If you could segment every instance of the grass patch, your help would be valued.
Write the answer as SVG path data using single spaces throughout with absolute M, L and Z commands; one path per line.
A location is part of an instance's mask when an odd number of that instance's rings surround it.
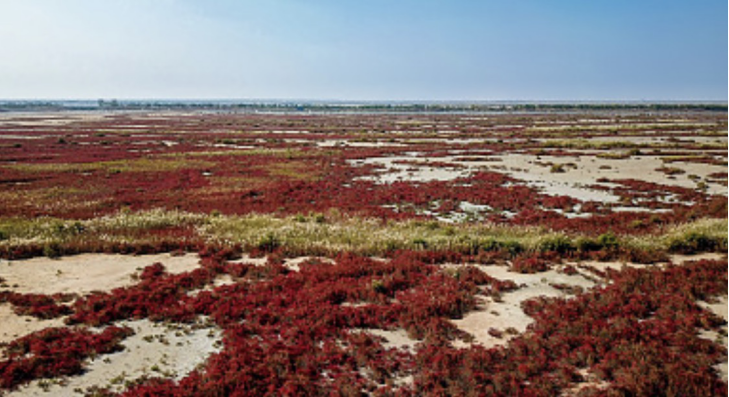
M 337 154 L 337 151 L 306 151 L 298 149 L 293 149 L 289 148 L 283 149 L 277 149 L 260 148 L 256 149 L 234 150 L 201 151 L 197 152 L 173 153 L 167 153 L 159 155 L 162 157 L 173 157 L 177 158 L 198 157 L 236 156 L 256 156 L 279 157 L 289 159 L 316 156 Z
M 678 253 L 727 252 L 727 222 L 722 219 L 702 219 L 689 223 L 666 228 L 660 233 L 639 236 L 606 234 L 595 237 L 551 231 L 540 227 L 510 226 L 479 223 L 455 226 L 434 221 L 390 221 L 346 216 L 334 211 L 324 214 L 277 217 L 272 215 L 252 214 L 240 216 L 208 215 L 158 209 L 138 212 L 122 211 L 116 214 L 88 220 L 67 220 L 45 217 L 31 219 L 23 218 L 0 218 L 0 252 L 7 253 L 24 246 L 51 247 L 58 252 L 67 252 L 71 246 L 76 250 L 102 251 L 108 247 L 121 244 L 127 246 L 143 245 L 163 249 L 180 245 L 176 238 L 208 245 L 229 247 L 240 246 L 247 250 L 256 250 L 265 252 L 280 251 L 288 256 L 309 255 L 332 256 L 344 251 L 370 256 L 386 256 L 398 250 L 422 250 L 452 252 L 470 255 L 493 252 L 512 257 L 526 253 L 554 252 L 568 256 L 598 251 L 611 252 L 649 252 Z M 169 232 L 185 232 L 181 235 Z
M 312 175 L 312 170 L 310 165 L 302 161 L 292 160 L 294 161 L 289 161 L 271 164 L 259 168 L 261 168 L 268 172 L 270 176 L 287 178 L 296 180 L 307 181 L 314 181 L 318 179 L 317 175 Z
M 12 169 L 24 172 L 69 172 L 74 173 L 103 171 L 112 173 L 125 172 L 157 172 L 174 171 L 182 169 L 191 169 L 208 168 L 214 166 L 214 163 L 200 160 L 166 159 L 156 158 L 138 158 L 140 159 L 117 160 L 86 163 L 50 163 L 20 164 L 6 165 L 5 168 Z

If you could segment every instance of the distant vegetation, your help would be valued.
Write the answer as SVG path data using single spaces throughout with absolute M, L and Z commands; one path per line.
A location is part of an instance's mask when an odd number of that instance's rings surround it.
M 225 100 L 103 100 L 94 101 L 86 100 L 55 101 L 16 100 L 0 101 L 0 112 L 13 111 L 122 110 L 202 110 L 256 112 L 355 112 L 440 113 L 463 112 L 553 112 L 578 111 L 727 111 L 727 103 L 708 102 L 702 103 L 658 102 L 654 103 L 648 102 L 536 102 L 532 103 L 520 102 L 479 101 L 475 102 L 458 101 L 448 102 L 421 102 L 337 101 L 327 102 L 323 101 Z

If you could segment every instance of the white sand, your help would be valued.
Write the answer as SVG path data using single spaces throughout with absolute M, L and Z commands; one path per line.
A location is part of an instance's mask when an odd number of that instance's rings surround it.
M 63 322 L 63 318 L 59 318 L 46 320 L 42 320 L 29 316 L 21 316 L 14 314 L 12 306 L 8 303 L 2 303 L 0 306 L 0 343 L 8 343 L 18 338 L 33 332 L 39 331 L 48 327 L 57 327 L 64 326 Z
M 143 376 L 161 376 L 179 380 L 206 360 L 211 354 L 220 350 L 215 343 L 221 339 L 221 331 L 211 328 L 192 329 L 189 325 L 181 326 L 177 329 L 169 328 L 162 324 L 150 322 L 146 320 L 119 322 L 119 326 L 127 325 L 137 333 L 122 341 L 125 349 L 120 352 L 99 356 L 88 361 L 87 370 L 83 374 L 64 378 L 64 386 L 52 381 L 45 391 L 41 386 L 49 381 L 36 380 L 7 395 L 14 396 L 35 396 L 39 395 L 60 396 L 71 396 L 78 395 L 73 389 L 85 389 L 92 386 L 108 387 L 117 392 L 122 391 L 126 381 L 132 381 Z
M 504 331 L 508 328 L 513 328 L 519 333 L 523 333 L 534 320 L 525 314 L 521 308 L 521 303 L 526 300 L 540 296 L 551 297 L 565 297 L 566 293 L 549 285 L 550 283 L 581 287 L 586 290 L 592 287 L 596 284 L 579 274 L 569 275 L 559 273 L 555 270 L 532 274 L 523 274 L 511 272 L 506 266 L 483 266 L 479 265 L 478 268 L 490 276 L 500 280 L 512 280 L 518 285 L 523 285 L 520 289 L 502 294 L 501 302 L 496 302 L 490 297 L 484 297 L 485 306 L 481 309 L 469 312 L 461 319 L 451 321 L 460 329 L 473 335 L 475 344 L 479 344 L 487 348 L 507 344 L 509 340 L 519 334 L 508 335 Z M 504 333 L 501 339 L 487 333 L 491 327 Z M 456 347 L 466 347 L 471 345 L 460 341 Z
M 726 172 L 726 167 L 706 164 L 679 162 L 666 164 L 657 156 L 635 156 L 624 159 L 605 159 L 589 155 L 581 155 L 573 157 L 553 156 L 542 156 L 537 160 L 537 156 L 515 153 L 492 157 L 502 158 L 502 163 L 506 168 L 506 173 L 515 178 L 523 180 L 534 186 L 541 188 L 545 194 L 556 195 L 566 194 L 579 199 L 589 199 L 597 201 L 614 202 L 618 198 L 606 193 L 583 187 L 589 185 L 608 185 L 596 182 L 599 178 L 618 179 L 626 179 L 630 178 L 653 183 L 696 189 L 697 183 L 687 177 L 692 174 L 697 175 L 703 179 L 708 175 L 715 172 Z M 565 167 L 566 173 L 552 173 L 550 167 L 536 165 L 537 161 L 545 164 L 552 163 L 557 164 L 574 163 L 576 168 Z M 669 179 L 665 173 L 655 170 L 663 166 L 676 167 L 685 170 L 684 174 L 674 175 L 675 179 Z M 715 183 L 708 183 L 708 194 L 727 194 L 726 186 Z M 599 200 L 602 195 L 606 195 L 604 199 Z
M 136 256 L 116 254 L 83 254 L 52 259 L 41 257 L 24 260 L 10 261 L 0 260 L 0 275 L 8 286 L 7 290 L 22 293 L 40 293 L 44 294 L 67 293 L 87 294 L 92 291 L 107 291 L 115 288 L 132 285 L 136 282 L 130 276 L 145 267 L 157 262 L 161 262 L 169 273 L 180 273 L 192 270 L 199 266 L 199 256 L 192 254 L 181 256 L 172 256 L 168 254 L 144 255 Z
M 284 260 L 284 266 L 293 271 L 299 271 L 300 269 L 299 265 L 307 261 L 314 260 L 324 263 L 333 264 L 336 262 L 333 259 L 325 257 L 307 256 L 292 258 L 288 258 Z
M 404 329 L 389 330 L 377 329 L 367 329 L 363 330 L 360 330 L 385 339 L 383 346 L 387 349 L 397 348 L 398 349 L 404 349 L 414 353 L 415 346 L 420 342 L 418 340 L 410 338 Z
M 590 154 L 576 153 L 574 157 L 568 156 L 540 156 L 518 153 L 511 153 L 488 156 L 488 160 L 474 160 L 461 156 L 429 157 L 425 153 L 413 152 L 404 156 L 378 157 L 349 161 L 353 165 L 378 165 L 384 167 L 384 171 L 379 174 L 361 178 L 379 183 L 391 183 L 397 181 L 426 182 L 431 181 L 447 181 L 467 176 L 474 172 L 485 169 L 504 173 L 522 181 L 548 195 L 566 195 L 582 200 L 615 203 L 619 201 L 619 197 L 605 191 L 587 188 L 591 185 L 613 186 L 612 184 L 596 182 L 599 178 L 618 179 L 626 179 L 630 178 L 648 182 L 695 189 L 698 185 L 688 175 L 697 175 L 707 183 L 708 188 L 707 193 L 727 195 L 727 189 L 723 184 L 704 180 L 710 173 L 726 172 L 726 167 L 715 165 L 684 162 L 664 163 L 660 156 L 635 156 L 624 159 L 603 159 Z M 669 178 L 665 173 L 655 170 L 664 166 L 680 168 L 686 172 Z M 565 173 L 552 173 L 550 163 L 559 164 L 573 163 L 576 167 L 564 167 Z M 454 163 L 463 167 L 435 167 L 427 165 L 430 161 Z M 399 164 L 398 161 L 408 161 L 408 164 Z
M 195 255 L 173 256 L 165 254 L 134 256 L 126 255 L 92 254 L 84 254 L 53 259 L 43 257 L 14 261 L 0 260 L 0 275 L 5 281 L 6 288 L 0 288 L 0 291 L 7 290 L 20 293 L 36 293 L 40 294 L 73 293 L 83 295 L 93 291 L 108 291 L 115 288 L 132 285 L 136 283 L 130 276 L 143 268 L 156 262 L 162 262 L 169 273 L 179 273 L 192 270 L 198 267 L 199 257 Z M 0 343 L 8 342 L 36 331 L 49 327 L 63 326 L 63 318 L 41 320 L 28 316 L 17 316 L 9 303 L 2 303 L 0 307 Z

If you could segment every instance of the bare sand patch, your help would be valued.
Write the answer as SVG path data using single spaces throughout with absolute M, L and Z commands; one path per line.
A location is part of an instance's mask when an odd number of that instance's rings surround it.
M 211 354 L 220 351 L 219 343 L 221 336 L 220 330 L 213 328 L 197 328 L 186 325 L 169 326 L 144 320 L 119 322 L 118 326 L 128 326 L 137 332 L 120 343 L 126 348 L 120 352 L 99 356 L 89 361 L 85 372 L 77 376 L 67 377 L 50 382 L 46 380 L 36 380 L 7 395 L 14 396 L 33 396 L 40 395 L 67 396 L 78 395 L 78 390 L 85 390 L 90 387 L 109 387 L 111 391 L 118 392 L 124 390 L 126 383 L 144 377 L 162 377 L 180 380 L 199 365 L 203 364 Z
M 251 257 L 251 256 L 247 254 L 243 254 L 239 259 L 231 261 L 228 262 L 230 263 L 245 264 L 251 264 L 257 266 L 261 266 L 265 265 L 268 261 L 267 257 Z
M 406 331 L 402 329 L 391 330 L 375 329 L 356 329 L 351 332 L 365 332 L 378 337 L 384 338 L 385 340 L 382 344 L 385 349 L 402 349 L 411 353 L 415 353 L 415 348 L 419 341 L 409 337 Z M 393 378 L 393 384 L 400 386 L 408 386 L 413 384 L 414 379 L 412 375 L 406 375 Z M 372 378 L 370 370 L 366 369 L 361 372 L 367 377 Z
M 429 158 L 421 157 L 421 153 L 413 152 L 403 156 L 381 157 L 372 157 L 360 160 L 351 160 L 350 163 L 354 165 L 374 165 L 384 167 L 386 171 L 372 176 L 361 177 L 362 180 L 370 180 L 380 183 L 390 183 L 398 181 L 423 182 L 436 181 L 448 181 L 467 176 L 473 171 L 467 167 L 445 167 L 441 165 L 433 166 L 428 166 Z M 445 158 L 437 158 L 438 161 L 451 161 Z
M 334 264 L 335 262 L 333 259 L 324 257 L 310 256 L 302 256 L 304 257 L 289 258 L 284 260 L 284 266 L 293 271 L 299 271 L 301 264 L 307 261 L 313 260 L 321 262 L 330 264 Z
M 506 345 L 510 339 L 526 331 L 528 327 L 535 320 L 525 314 L 521 308 L 521 302 L 540 296 L 547 297 L 564 297 L 569 296 L 564 287 L 571 288 L 579 287 L 586 291 L 603 283 L 598 276 L 578 268 L 578 273 L 569 275 L 558 271 L 566 265 L 585 265 L 604 272 L 608 269 L 619 270 L 624 267 L 643 268 L 647 266 L 662 266 L 666 264 L 644 265 L 627 262 L 608 262 L 585 261 L 577 263 L 568 263 L 564 265 L 556 265 L 553 270 L 531 274 L 512 273 L 507 266 L 494 266 L 474 265 L 487 274 L 499 280 L 511 280 L 522 287 L 517 290 L 503 293 L 498 301 L 490 297 L 483 297 L 481 307 L 468 313 L 461 319 L 451 320 L 458 328 L 474 336 L 473 344 L 479 344 L 487 348 Z M 726 259 L 725 255 L 712 253 L 697 255 L 674 255 L 669 259 L 673 263 L 679 264 L 689 261 L 708 259 Z M 705 305 L 727 319 L 726 297 L 718 303 Z M 472 344 L 459 341 L 454 345 L 458 347 L 467 347 Z M 494 336 L 488 332 L 492 328 L 500 333 L 501 337 Z
M 599 178 L 618 179 L 631 178 L 653 183 L 696 189 L 697 183 L 688 176 L 696 175 L 703 179 L 714 172 L 726 172 L 726 167 L 708 164 L 676 162 L 670 166 L 682 169 L 685 173 L 668 178 L 663 172 L 656 170 L 666 165 L 659 156 L 635 156 L 623 159 L 607 159 L 581 154 L 574 157 L 554 156 L 538 156 L 515 153 L 492 156 L 503 160 L 501 166 L 506 167 L 504 172 L 515 178 L 523 180 L 534 186 L 541 188 L 545 194 L 556 195 L 566 194 L 579 199 L 590 199 L 595 201 L 616 202 L 618 198 L 609 194 L 584 187 L 591 185 L 610 185 L 597 182 Z M 539 166 L 537 162 L 545 164 L 557 164 L 574 163 L 574 167 L 565 168 L 568 172 L 558 173 L 552 172 L 551 167 Z M 727 194 L 726 186 L 715 183 L 708 183 L 707 194 Z M 572 193 L 571 189 L 579 189 Z M 606 196 L 600 201 L 602 195 Z
M 59 318 L 43 320 L 28 316 L 21 316 L 14 313 L 12 305 L 4 303 L 0 305 L 0 343 L 8 343 L 18 338 L 34 332 L 39 331 L 48 327 L 59 327 L 64 326 L 63 318 Z
M 419 342 L 418 340 L 410 338 L 404 329 L 389 330 L 377 329 L 366 329 L 365 331 L 371 334 L 386 339 L 382 346 L 388 349 L 395 348 L 408 350 L 412 352 L 414 351 L 415 347 Z
M 729 321 L 729 313 L 728 296 L 718 297 L 717 301 L 711 303 L 700 301 L 699 305 L 709 310 L 718 316 L 722 317 L 725 321 Z M 725 324 L 722 328 L 724 332 L 710 331 L 702 330 L 699 335 L 700 337 L 720 343 L 729 348 L 729 342 L 727 338 L 727 325 Z M 727 362 L 724 362 L 714 366 L 724 383 L 729 380 L 729 366 Z
M 586 290 L 595 286 L 595 282 L 585 277 L 580 273 L 573 275 L 562 274 L 555 270 L 532 274 L 523 274 L 511 272 L 506 266 L 485 266 L 479 265 L 478 268 L 490 276 L 500 280 L 510 280 L 523 287 L 517 290 L 503 293 L 498 302 L 490 297 L 484 299 L 484 308 L 467 313 L 462 319 L 450 320 L 460 329 L 474 336 L 474 343 L 488 348 L 507 344 L 509 340 L 521 333 L 525 332 L 527 328 L 534 320 L 525 314 L 521 308 L 521 302 L 540 296 L 551 297 L 562 297 L 567 296 L 566 292 L 551 285 L 563 285 L 582 288 Z M 503 334 L 500 338 L 489 333 L 491 328 Z M 456 347 L 467 347 L 471 344 L 458 341 Z
M 689 255 L 685 255 L 675 254 L 670 256 L 670 260 L 672 263 L 679 264 L 689 261 L 708 260 L 727 260 L 727 254 L 713 253 L 701 253 L 703 254 Z
M 76 122 L 98 121 L 103 120 L 108 117 L 110 113 L 94 111 L 96 112 L 71 112 L 55 113 L 43 112 L 39 113 L 33 112 L 10 112 L 0 115 L 0 126 L 17 126 L 44 127 L 61 126 Z
M 180 273 L 192 270 L 199 266 L 199 256 L 192 254 L 177 256 L 162 254 L 133 256 L 117 254 L 82 254 L 52 259 L 41 257 L 24 260 L 10 261 L 4 260 L 0 261 L 0 275 L 5 281 L 11 291 L 22 293 L 35 293 L 44 294 L 67 293 L 87 294 L 92 291 L 104 291 L 135 284 L 130 276 L 145 267 L 158 262 L 162 263 L 169 273 Z
M 335 140 L 331 139 L 329 140 L 316 141 L 316 145 L 319 147 L 359 147 L 363 148 L 372 147 L 398 147 L 407 146 L 404 144 L 399 142 L 379 141 L 369 142 L 371 141 L 361 141 L 341 139 Z
M 539 156 L 520 153 L 510 153 L 489 156 L 488 161 L 452 156 L 438 157 L 436 161 L 457 164 L 457 167 L 433 166 L 428 164 L 432 159 L 419 152 L 411 152 L 404 156 L 378 157 L 349 161 L 354 165 L 374 165 L 383 167 L 385 171 L 373 176 L 361 177 L 365 180 L 372 180 L 378 183 L 391 183 L 397 181 L 426 182 L 431 181 L 448 181 L 467 176 L 476 171 L 483 169 L 489 169 L 506 174 L 520 180 L 548 195 L 566 195 L 582 200 L 615 203 L 619 202 L 619 197 L 608 192 L 590 188 L 591 184 L 613 188 L 614 184 L 598 182 L 600 178 L 617 179 L 633 178 L 647 182 L 689 188 L 698 188 L 694 175 L 705 181 L 708 194 L 718 194 L 727 195 L 726 185 L 705 180 L 709 174 L 726 172 L 726 167 L 717 165 L 682 162 L 674 162 L 670 166 L 684 170 L 682 174 L 668 176 L 657 169 L 667 166 L 660 156 L 635 156 L 623 159 L 610 159 L 600 158 L 592 154 L 578 153 L 573 157 L 543 155 Z M 564 167 L 565 172 L 554 172 L 549 165 L 571 163 L 572 167 Z
M 588 266 L 603 272 L 608 269 L 619 270 L 624 267 L 640 268 L 644 268 L 648 266 L 663 266 L 667 264 L 667 262 L 653 264 L 651 265 L 639 264 L 628 262 L 612 261 L 608 262 L 592 261 L 582 261 L 578 263 L 577 262 L 569 263 L 573 265 L 581 265 Z M 726 260 L 726 254 L 712 253 L 701 253 L 703 254 L 689 255 L 674 254 L 669 256 L 669 262 L 675 264 L 682 264 L 688 261 L 711 260 Z
M 5 289 L 0 287 L 0 291 L 7 290 L 19 293 L 54 294 L 59 293 L 72 293 L 83 295 L 93 291 L 107 291 L 115 288 L 133 285 L 135 281 L 130 276 L 143 268 L 157 262 L 163 263 L 169 273 L 179 273 L 192 270 L 198 267 L 199 257 L 195 255 L 173 256 L 169 254 L 145 255 L 140 256 L 100 254 L 83 254 L 53 259 L 43 257 L 14 261 L 0 260 L 0 275 L 4 280 Z M 6 343 L 26 335 L 46 328 L 63 326 L 63 317 L 54 319 L 43 320 L 28 316 L 20 316 L 14 313 L 11 304 L 0 304 L 0 343 Z

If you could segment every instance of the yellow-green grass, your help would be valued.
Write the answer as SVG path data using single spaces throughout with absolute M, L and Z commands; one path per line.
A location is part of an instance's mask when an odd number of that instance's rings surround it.
M 336 154 L 339 151 L 326 150 L 328 151 L 316 151 L 308 152 L 303 150 L 287 148 L 281 149 L 258 148 L 256 149 L 239 149 L 231 150 L 227 149 L 179 153 L 169 153 L 161 154 L 160 157 L 188 158 L 203 157 L 232 156 L 258 156 L 279 157 L 288 159 L 304 157 L 319 156 L 327 156 Z
M 201 160 L 175 159 L 151 158 L 139 158 L 133 159 L 91 162 L 79 163 L 47 163 L 15 164 L 3 166 L 6 168 L 26 172 L 71 172 L 75 173 L 100 171 L 113 172 L 156 172 L 173 171 L 183 169 L 196 169 L 212 167 L 214 163 Z
M 143 244 L 155 240 L 148 231 L 169 228 L 189 228 L 199 242 L 223 246 L 241 245 L 245 248 L 280 248 L 288 255 L 332 255 L 345 251 L 374 256 L 382 256 L 399 249 L 450 251 L 465 253 L 475 253 L 479 251 L 502 250 L 517 252 L 533 252 L 549 250 L 574 251 L 590 246 L 607 246 L 651 251 L 682 252 L 727 251 L 727 221 L 722 219 L 703 219 L 670 227 L 653 234 L 637 236 L 625 235 L 606 235 L 596 238 L 573 233 L 551 231 L 541 227 L 507 226 L 481 223 L 454 225 L 433 221 L 387 221 L 342 215 L 337 212 L 281 217 L 265 214 L 230 216 L 215 214 L 201 214 L 157 209 L 137 212 L 124 211 L 111 215 L 88 220 L 63 220 L 49 217 L 33 218 L 0 218 L 0 250 L 26 245 L 81 246 L 103 246 L 110 243 Z

